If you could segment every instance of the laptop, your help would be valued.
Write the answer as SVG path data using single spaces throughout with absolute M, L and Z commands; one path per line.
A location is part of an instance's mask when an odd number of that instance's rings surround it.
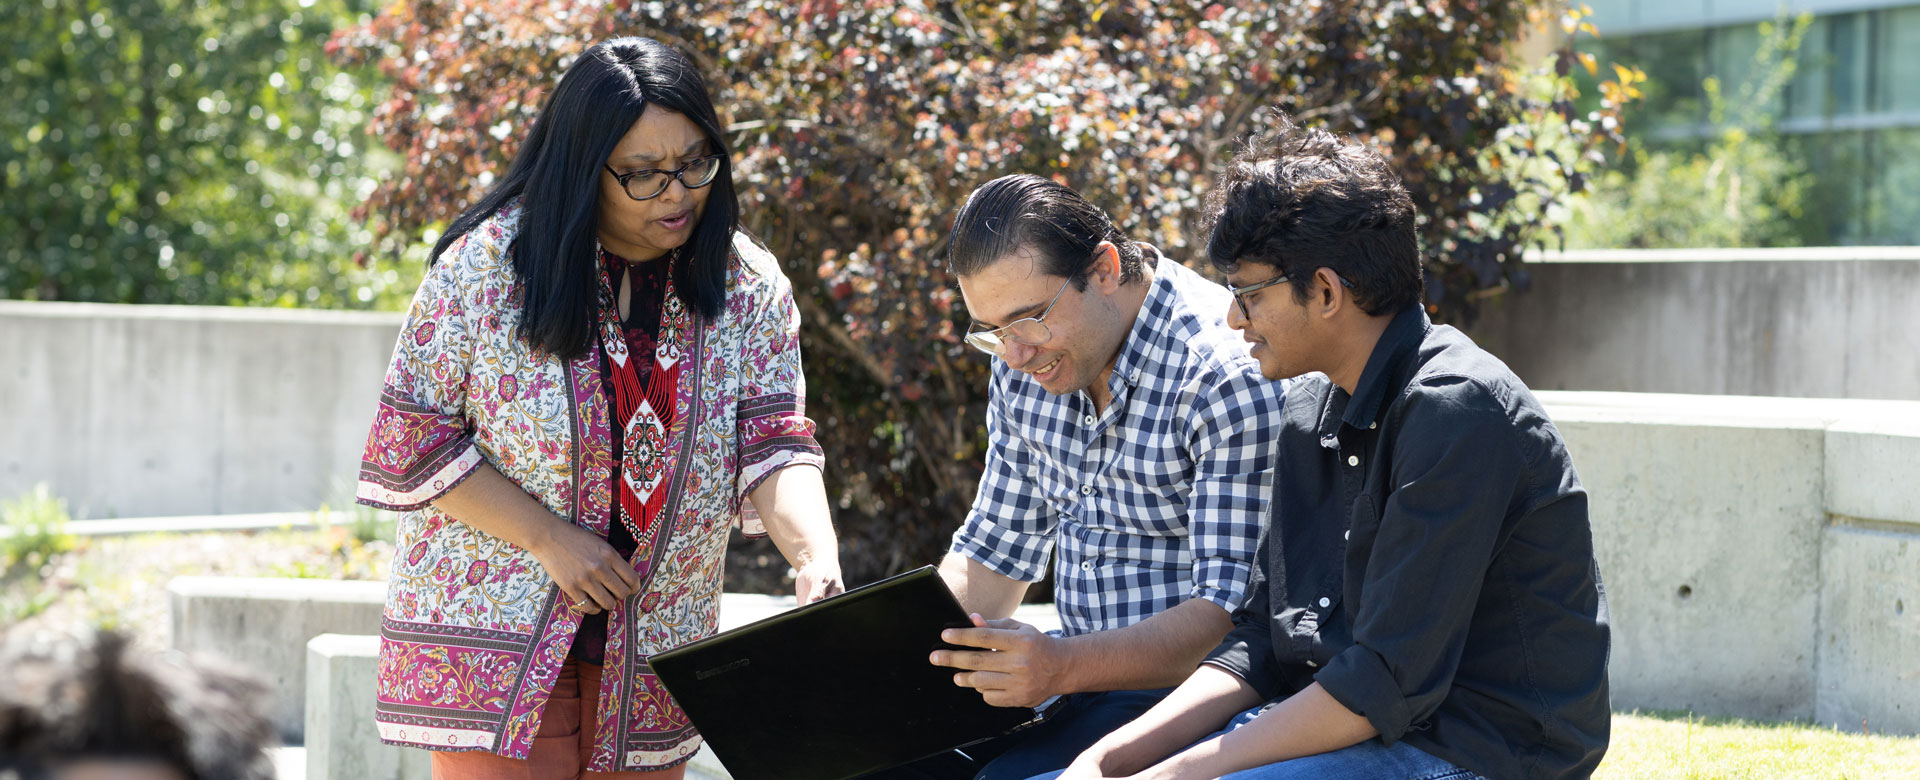
M 650 666 L 735 780 L 846 780 L 958 748 L 1039 722 L 1040 710 L 987 705 L 977 691 L 953 683 L 954 670 L 929 663 L 933 649 L 955 647 L 938 639 L 942 629 L 971 626 L 967 615 L 932 566 L 927 566 L 649 657 Z

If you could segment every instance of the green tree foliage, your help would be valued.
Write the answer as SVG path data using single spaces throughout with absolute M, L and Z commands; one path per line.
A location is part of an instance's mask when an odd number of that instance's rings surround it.
M 1796 71 L 1796 52 L 1813 16 L 1804 14 L 1796 19 L 1761 24 L 1759 40 L 1747 77 L 1729 86 L 1710 76 L 1702 84 L 1712 128 L 1704 143 L 1652 145 L 1638 138 L 1628 141 L 1622 165 L 1597 178 L 1587 197 L 1568 201 L 1567 245 L 1574 248 L 1683 248 L 1803 246 L 1810 231 L 1805 208 L 1814 182 L 1802 156 L 1791 150 L 1774 127 L 1781 93 Z
M 247 304 L 365 307 L 410 293 L 419 271 L 375 273 L 356 263 L 355 252 L 373 241 L 371 232 L 353 225 L 344 206 L 364 199 L 374 187 L 368 170 L 392 155 L 383 149 L 370 158 L 364 125 L 373 99 L 365 80 L 324 56 L 323 45 L 336 27 L 362 20 L 373 0 L 14 0 L 0 4 L 6 59 L 0 61 L 0 223 L 0 296 L 109 302 Z
M 971 188 L 996 175 L 1026 170 L 1055 176 L 1108 209 L 1123 229 L 1191 263 L 1200 249 L 1195 222 L 1207 183 L 1270 106 L 1373 143 L 1396 158 L 1419 205 L 1433 311 L 1445 317 L 1466 313 L 1472 291 L 1505 286 L 1551 205 L 1579 186 L 1600 157 L 1597 146 L 1619 142 L 1615 108 L 1575 116 L 1567 73 L 1582 60 L 1565 48 L 1539 80 L 1507 60 L 1523 28 L 1581 16 L 1554 3 L 1417 0 L 1313 0 L 1176 3 L 1070 0 L 970 1 L 760 0 L 649 2 L 400 0 L 366 27 L 335 37 L 350 62 L 377 61 L 397 87 L 376 113 L 372 126 L 405 161 L 373 194 L 367 212 L 385 230 L 406 236 L 450 218 L 491 184 L 536 112 L 547 87 L 590 41 L 627 33 L 658 37 L 690 53 L 709 77 L 733 137 L 746 224 L 772 247 L 797 285 L 805 326 L 811 413 L 822 425 L 852 578 L 860 580 L 933 559 L 969 504 L 982 467 L 986 359 L 960 343 L 967 320 L 941 258 L 953 211 Z M 1537 141 L 1544 133 L 1558 140 L 1550 153 Z

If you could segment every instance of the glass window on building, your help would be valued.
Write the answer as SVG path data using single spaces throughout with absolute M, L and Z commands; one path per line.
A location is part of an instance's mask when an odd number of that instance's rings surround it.
M 1717 80 L 1726 113 L 1722 121 L 1738 121 L 1745 107 L 1741 104 L 1747 90 L 1759 90 L 1761 81 L 1770 75 L 1761 71 L 1761 64 L 1755 61 L 1762 42 L 1759 24 L 1712 30 L 1708 38 L 1708 75 Z M 1782 95 L 1775 93 L 1763 111 L 1770 116 L 1777 116 L 1782 108 Z
M 1787 90 L 1785 117 L 1793 119 L 1816 119 L 1830 115 L 1828 82 L 1830 73 L 1836 64 L 1836 57 L 1830 46 L 1830 30 L 1832 23 L 1831 18 L 1818 18 L 1813 20 L 1804 34 L 1796 56 L 1796 72 Z
M 1864 113 L 1867 108 L 1870 54 L 1870 30 L 1866 24 L 1873 14 L 1855 13 L 1829 17 L 1830 23 L 1826 29 L 1828 49 L 1832 54 L 1828 71 L 1828 114 L 1834 116 L 1846 116 Z
M 1801 238 L 1813 244 L 1920 244 L 1920 0 L 1907 5 L 1816 17 L 1807 28 L 1795 57 L 1796 71 L 1769 110 L 1747 119 L 1775 122 L 1780 154 L 1792 156 L 1812 177 L 1805 196 Z M 1653 149 L 1702 148 L 1713 134 L 1702 80 L 1716 78 L 1728 103 L 1727 121 L 1741 120 L 1742 90 L 1767 75 L 1755 66 L 1762 35 L 1758 22 L 1651 32 L 1608 38 L 1593 47 L 1602 60 L 1640 66 L 1651 79 L 1643 102 L 1630 108 L 1629 132 Z
M 1865 197 L 1868 205 L 1867 222 L 1862 238 L 1865 243 L 1920 245 L 1920 125 L 1876 131 L 1874 154 L 1875 164 L 1871 191 Z
M 1601 56 L 1604 61 L 1639 65 L 1651 78 L 1643 88 L 1644 99 L 1634 118 L 1644 122 L 1649 131 L 1671 133 L 1692 131 L 1707 121 L 1707 109 L 1702 83 L 1708 72 L 1706 57 L 1708 32 L 1703 29 L 1644 35 L 1604 44 Z
M 1805 203 L 1807 230 L 1803 233 L 1809 243 L 1823 245 L 1846 245 L 1872 243 L 1869 221 L 1869 195 L 1873 186 L 1869 178 L 1871 133 L 1859 131 L 1834 131 L 1788 135 L 1783 138 L 1783 150 L 1803 160 L 1813 179 Z
M 1874 43 L 1872 21 L 1880 12 L 1865 12 L 1817 18 L 1807 31 L 1797 58 L 1798 67 L 1790 88 L 1788 116 L 1795 119 L 1812 120 L 1857 116 L 1867 111 L 1870 102 Z
M 1920 112 L 1920 5 L 1880 11 L 1881 20 L 1875 27 L 1880 36 L 1875 46 L 1874 80 L 1875 88 L 1874 110 L 1889 112 Z M 1920 124 L 1920 117 L 1911 117 L 1905 123 Z

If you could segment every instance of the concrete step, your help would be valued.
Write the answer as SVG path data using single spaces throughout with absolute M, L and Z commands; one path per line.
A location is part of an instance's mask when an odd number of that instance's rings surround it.
M 304 775 L 310 780 L 430 780 L 431 771 L 428 752 L 381 743 L 374 719 L 379 637 L 375 635 L 322 634 L 307 642 L 307 693 L 305 705 L 306 749 Z
M 230 577 L 179 577 L 168 583 L 172 646 L 186 652 L 217 657 L 266 681 L 272 696 L 269 715 L 287 744 L 304 744 L 305 698 L 307 694 L 308 641 L 324 633 L 371 635 L 379 633 L 386 582 Z

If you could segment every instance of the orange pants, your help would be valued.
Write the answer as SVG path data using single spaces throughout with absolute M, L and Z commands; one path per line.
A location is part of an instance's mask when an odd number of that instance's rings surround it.
M 603 772 L 586 771 L 596 743 L 591 728 L 582 729 L 581 725 L 595 722 L 602 667 L 590 664 L 581 664 L 569 659 L 562 666 L 527 760 L 513 759 L 482 751 L 458 753 L 431 752 L 431 774 L 435 780 L 682 780 L 685 770 L 685 764 L 667 770 Z

